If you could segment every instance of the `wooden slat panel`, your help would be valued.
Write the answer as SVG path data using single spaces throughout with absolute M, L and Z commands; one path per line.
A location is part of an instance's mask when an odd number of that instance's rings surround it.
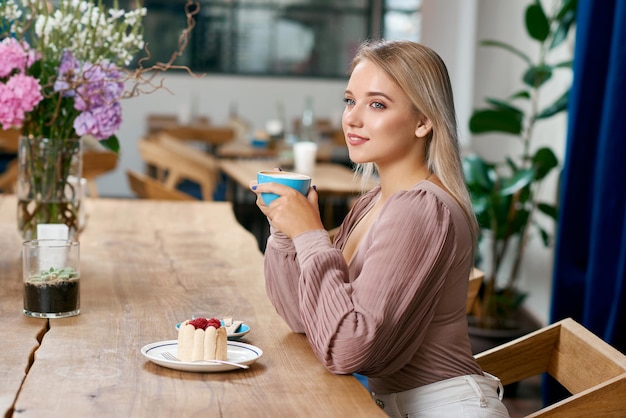
M 626 372 L 626 358 L 617 350 L 607 344 L 584 327 L 570 319 L 563 321 L 559 340 L 547 371 L 572 393 L 577 393 L 617 376 Z
M 545 372 L 548 367 L 552 352 L 557 343 L 561 325 L 558 323 L 534 332 L 510 342 L 478 354 L 475 357 L 483 370 L 496 376 L 506 385 Z
M 626 413 L 626 374 L 624 374 L 590 389 L 584 391 L 553 405 L 547 407 L 535 413 L 528 415 L 528 417 L 580 418 L 598 417 L 607 418 L 623 418 Z

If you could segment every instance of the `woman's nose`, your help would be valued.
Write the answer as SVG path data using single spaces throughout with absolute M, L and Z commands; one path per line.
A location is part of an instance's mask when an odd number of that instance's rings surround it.
M 350 126 L 360 126 L 362 123 L 362 119 L 359 110 L 357 106 L 353 106 L 344 110 L 343 117 L 343 124 Z

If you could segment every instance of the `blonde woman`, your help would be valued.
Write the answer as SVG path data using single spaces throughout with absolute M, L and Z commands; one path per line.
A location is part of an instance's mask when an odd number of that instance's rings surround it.
M 265 254 L 266 292 L 278 312 L 294 331 L 305 333 L 316 355 L 330 372 L 340 374 L 358 373 L 366 377 L 376 403 L 390 416 L 507 417 L 508 413 L 501 401 L 502 389 L 498 379 L 483 373 L 472 355 L 468 336 L 465 304 L 469 274 L 472 267 L 477 226 L 462 174 L 452 93 L 445 64 L 435 52 L 421 44 L 405 41 L 378 41 L 363 44 L 353 61 L 344 98 L 345 106 L 342 123 L 350 158 L 367 175 L 375 170 L 380 180 L 379 185 L 362 195 L 345 218 L 332 244 L 320 219 L 317 193 L 312 187 L 307 197 L 287 187 L 272 183 L 251 186 L 256 193 L 271 192 L 281 195 L 268 207 L 257 197 L 257 205 L 270 221 L 271 231 Z

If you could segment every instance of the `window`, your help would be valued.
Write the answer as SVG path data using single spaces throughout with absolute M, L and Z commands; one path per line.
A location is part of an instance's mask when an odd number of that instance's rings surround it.
M 343 77 L 358 44 L 365 39 L 383 37 L 389 39 L 404 39 L 419 40 L 419 8 L 422 0 L 200 0 L 200 11 L 196 18 L 196 25 L 183 56 L 177 59 L 176 64 L 187 66 L 195 72 L 247 75 L 266 75 L 312 77 Z M 148 9 L 144 35 L 153 59 L 145 63 L 168 62 L 171 53 L 177 49 L 178 38 L 186 23 L 183 6 L 185 0 L 144 0 L 144 6 Z M 119 3 L 126 8 L 133 0 Z

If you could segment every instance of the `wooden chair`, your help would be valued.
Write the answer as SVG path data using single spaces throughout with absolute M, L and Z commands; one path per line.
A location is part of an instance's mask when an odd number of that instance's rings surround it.
M 99 195 L 96 183 L 96 178 L 107 172 L 114 170 L 117 166 L 118 162 L 118 155 L 110 151 L 88 150 L 83 150 L 83 170 L 82 177 L 87 180 L 87 186 L 89 197 L 98 197 Z
M 219 165 L 215 158 L 176 139 L 165 133 L 160 133 L 150 137 L 144 138 L 139 141 L 139 148 L 141 156 L 145 163 L 155 168 L 157 172 L 156 178 L 162 181 L 166 188 L 173 189 L 184 179 L 191 180 L 201 186 L 203 200 L 213 200 L 213 194 L 216 188 L 219 174 Z
M 128 169 L 126 173 L 130 188 L 134 192 L 137 197 L 144 199 L 167 200 L 182 201 L 197 200 L 189 195 L 178 190 L 165 187 L 162 183 L 155 179 L 144 174 Z
M 18 168 L 18 162 L 17 158 L 12 160 L 8 163 L 4 172 L 0 173 L 0 190 L 4 193 L 15 193 L 17 184 Z
M 477 297 L 482 283 L 484 279 L 484 272 L 476 268 L 473 268 L 470 274 L 467 299 L 466 306 L 466 313 L 470 314 L 472 311 L 474 303 Z
M 486 351 L 475 356 L 483 370 L 498 377 L 506 385 L 546 372 L 553 377 L 573 395 L 530 415 L 530 417 L 621 417 L 626 415 L 626 356 L 602 340 L 572 319 L 569 318 L 548 326 L 510 342 Z
M 0 129 L 0 151 L 10 153 L 18 153 L 19 139 L 21 135 L 21 130 L 12 128 L 7 130 Z
M 7 130 L 0 129 L 0 153 L 6 154 L 6 157 L 8 161 L 4 171 L 0 173 L 0 192 L 7 193 L 14 193 L 16 188 L 18 168 L 17 157 L 12 157 L 18 153 L 19 141 L 21 130 L 12 128 Z

